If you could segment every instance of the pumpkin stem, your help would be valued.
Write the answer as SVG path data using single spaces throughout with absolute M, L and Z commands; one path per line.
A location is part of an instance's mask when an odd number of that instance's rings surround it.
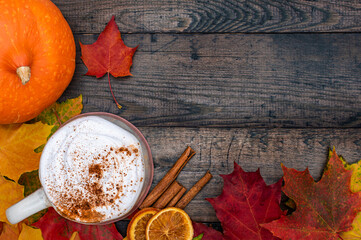
M 31 74 L 31 70 L 29 66 L 22 66 L 17 68 L 16 72 L 18 76 L 21 80 L 22 84 L 24 85 L 30 80 Z

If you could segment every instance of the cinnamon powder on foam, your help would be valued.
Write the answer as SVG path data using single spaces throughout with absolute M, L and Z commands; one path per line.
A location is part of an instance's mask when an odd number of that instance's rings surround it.
M 83 122 L 82 125 L 89 125 L 92 127 L 77 126 L 73 123 L 72 129 L 73 133 L 67 135 L 67 139 L 71 139 L 71 142 L 80 136 L 79 132 L 93 131 L 103 125 L 101 132 L 105 135 L 110 134 L 111 141 L 107 141 L 103 136 L 99 143 L 100 146 L 97 146 L 87 154 L 86 143 L 97 135 L 90 134 L 90 137 L 84 137 L 85 143 L 80 140 L 76 148 L 63 149 L 57 157 L 57 163 L 54 167 L 60 167 L 62 174 L 57 176 L 54 174 L 45 174 L 45 188 L 51 200 L 61 214 L 67 218 L 83 222 L 99 222 L 116 218 L 128 212 L 133 206 L 135 200 L 139 194 L 143 183 L 144 173 L 144 164 L 141 157 L 140 145 L 134 136 L 131 142 L 129 139 L 130 133 L 116 126 L 109 122 L 105 123 L 103 119 L 94 119 L 101 122 L 96 123 Z M 116 144 L 110 143 L 119 142 L 112 139 L 114 134 L 120 143 Z M 64 148 L 64 143 L 53 145 L 61 145 L 60 149 Z M 66 164 L 61 162 L 66 155 Z M 104 131 L 104 125 L 109 128 L 108 130 Z M 129 145 L 124 143 L 132 143 Z

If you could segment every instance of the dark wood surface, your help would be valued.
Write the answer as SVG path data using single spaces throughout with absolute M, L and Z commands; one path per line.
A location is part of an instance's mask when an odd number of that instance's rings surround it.
M 59 7 L 75 32 L 80 33 L 98 33 L 102 31 L 104 26 L 114 14 L 117 18 L 120 29 L 123 33 L 152 33 L 156 32 L 167 33 L 171 32 L 192 33 L 234 33 L 245 32 L 249 33 L 256 32 L 332 32 L 337 31 L 344 32 L 358 32 L 361 28 L 361 2 L 354 0 L 296 0 L 292 1 L 276 0 L 186 0 L 96 0 L 54 0 L 55 4 Z
M 111 80 L 115 94 L 124 108 L 120 112 L 113 102 L 106 76 L 100 79 L 90 76 L 83 76 L 88 71 L 80 59 L 80 52 L 78 52 L 77 68 L 74 79 L 67 91 L 65 96 L 76 96 L 81 93 L 85 96 L 85 111 L 108 111 L 125 117 L 137 126 L 238 127 L 331 127 L 361 127 L 361 86 L 360 82 L 361 70 L 361 34 L 177 34 L 125 34 L 125 43 L 133 47 L 139 44 L 131 71 L 133 76 Z M 90 44 L 96 40 L 97 35 L 76 35 L 82 43 Z
M 210 223 L 218 222 L 214 211 L 205 198 L 218 196 L 222 190 L 222 181 L 219 174 L 229 174 L 233 169 L 233 162 L 238 162 L 246 171 L 253 171 L 259 168 L 267 183 L 273 183 L 282 176 L 281 162 L 287 166 L 302 170 L 308 166 L 313 177 L 319 179 L 326 161 L 328 148 L 333 147 L 350 162 L 357 162 L 361 156 L 361 4 L 355 1 L 233 1 L 188 1 L 184 0 L 174 1 L 118 1 L 54 0 L 73 29 L 76 40 L 86 44 L 92 44 L 114 14 L 126 45 L 133 47 L 139 45 L 131 71 L 133 76 L 111 80 L 114 92 L 123 109 L 117 109 L 111 96 L 106 78 L 84 76 L 87 70 L 80 58 L 79 44 L 77 55 L 77 66 L 73 81 L 60 99 L 84 95 L 84 111 L 102 111 L 114 113 L 129 120 L 143 132 L 153 151 L 155 170 L 154 183 L 160 181 L 188 144 L 198 152 L 179 175 L 179 182 L 189 189 L 208 169 L 215 176 L 186 209 L 193 220 Z
M 247 171 L 255 171 L 259 168 L 267 184 L 274 183 L 282 177 L 281 163 L 288 167 L 303 170 L 308 167 L 312 176 L 318 180 L 326 163 L 329 146 L 334 147 L 350 164 L 361 159 L 361 129 L 279 129 L 219 128 L 189 128 L 167 127 L 140 127 L 149 143 L 153 153 L 155 170 L 154 183 L 158 182 L 171 167 L 187 145 L 192 146 L 197 153 L 190 161 L 178 177 L 178 181 L 188 189 L 203 176 L 209 168 L 214 177 L 210 182 L 188 206 L 186 209 L 194 221 L 217 222 L 214 211 L 209 203 L 203 199 L 210 197 L 217 197 L 222 191 L 222 180 L 219 174 L 228 174 L 232 172 L 234 161 Z

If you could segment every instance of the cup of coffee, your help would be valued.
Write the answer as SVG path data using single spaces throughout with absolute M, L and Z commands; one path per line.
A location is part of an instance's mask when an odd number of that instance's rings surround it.
M 125 218 L 138 208 L 148 192 L 153 178 L 153 164 L 151 152 L 148 144 L 144 137 L 137 128 L 123 118 L 112 114 L 100 113 L 86 113 L 77 116 L 68 121 L 51 136 L 45 146 L 42 153 L 39 166 L 39 176 L 42 187 L 16 204 L 7 209 L 6 214 L 10 223 L 14 224 L 43 209 L 53 207 L 62 216 L 70 220 L 84 224 L 108 224 Z

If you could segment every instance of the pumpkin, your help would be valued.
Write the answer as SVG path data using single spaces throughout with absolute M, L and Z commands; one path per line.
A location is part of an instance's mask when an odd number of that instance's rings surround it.
M 71 81 L 75 68 L 75 43 L 73 35 L 69 26 L 58 8 L 49 0 L 0 0 L 0 116 L 0 124 L 18 123 L 27 121 L 37 116 L 46 108 L 56 101 L 62 94 Z

